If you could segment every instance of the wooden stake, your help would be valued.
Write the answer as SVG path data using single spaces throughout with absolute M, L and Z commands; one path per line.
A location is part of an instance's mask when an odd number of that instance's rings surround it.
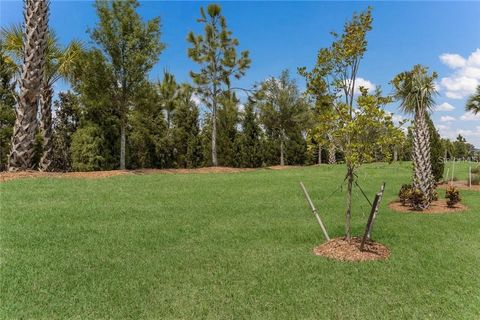
M 371 234 L 375 220 L 378 214 L 379 209 L 379 205 L 382 199 L 385 188 L 385 183 L 384 181 L 379 192 L 380 196 L 378 202 L 379 203 L 376 208 L 374 213 L 373 220 L 372 220 L 370 228 L 368 230 L 367 237 L 370 241 L 371 237 Z
M 317 220 L 318 224 L 319 224 L 324 235 L 327 241 L 331 240 L 320 217 L 305 187 L 301 181 L 300 184 L 300 185 L 303 191 L 313 213 Z
M 360 247 L 361 252 L 362 251 L 364 251 L 364 246 L 366 242 L 368 235 L 369 231 L 371 228 L 375 212 L 379 203 L 379 200 L 381 196 L 380 192 L 376 194 L 369 217 L 366 227 L 366 228 Z

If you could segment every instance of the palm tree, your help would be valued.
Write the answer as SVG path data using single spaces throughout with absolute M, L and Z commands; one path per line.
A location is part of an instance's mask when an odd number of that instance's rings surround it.
M 467 111 L 471 111 L 472 113 L 476 114 L 480 113 L 480 85 L 479 85 L 476 90 L 476 93 L 469 98 L 467 102 L 466 109 Z
M 420 65 L 416 65 L 411 71 L 403 72 L 396 76 L 392 82 L 395 90 L 394 96 L 401 101 L 400 109 L 405 112 L 414 114 L 413 154 L 413 180 L 414 188 L 422 191 L 424 196 L 422 201 L 416 205 L 416 209 L 421 210 L 428 208 L 433 199 L 435 190 L 435 183 L 432 171 L 432 167 L 430 155 L 430 143 L 429 128 L 426 119 L 427 112 L 430 112 L 434 104 L 433 97 L 436 93 L 434 81 L 437 76 L 435 72 L 431 75 L 428 74 L 428 69 Z
M 38 106 L 40 110 L 40 119 L 39 128 L 43 138 L 43 154 L 40 160 L 39 167 L 40 171 L 52 171 L 52 109 L 53 85 L 61 78 L 68 79 L 74 64 L 79 57 L 83 49 L 83 44 L 77 40 L 72 41 L 64 48 L 60 48 L 59 41 L 54 32 L 50 30 L 47 37 L 47 44 L 45 50 L 45 67 L 40 96 L 38 98 Z M 18 65 L 23 58 L 23 37 L 20 25 L 14 25 L 10 27 L 2 29 L 2 38 L 4 38 L 6 51 L 9 52 Z
M 32 168 L 32 158 L 34 151 L 34 141 L 36 129 L 36 118 L 38 99 L 41 91 L 45 68 L 45 52 L 47 44 L 48 28 L 48 0 L 25 0 L 24 13 L 25 24 L 22 45 L 22 60 L 23 60 L 19 82 L 19 92 L 16 109 L 16 119 L 12 138 L 11 151 L 9 157 L 9 171 L 26 170 Z

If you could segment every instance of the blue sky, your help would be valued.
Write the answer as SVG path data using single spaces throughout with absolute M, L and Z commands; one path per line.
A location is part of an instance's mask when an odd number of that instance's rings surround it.
M 424 64 L 439 73 L 438 85 L 439 95 L 436 99 L 438 107 L 433 116 L 436 125 L 442 135 L 451 138 L 460 133 L 480 148 L 480 116 L 475 117 L 463 111 L 466 98 L 480 82 L 480 2 L 254 2 L 220 2 L 229 27 L 240 41 L 240 50 L 249 49 L 253 61 L 252 66 L 245 77 L 238 81 L 237 86 L 248 87 L 269 77 L 277 75 L 287 67 L 296 78 L 296 68 L 300 66 L 312 67 L 319 48 L 328 46 L 331 42 L 330 31 L 340 31 L 344 23 L 352 16 L 353 12 L 363 10 L 370 4 L 373 8 L 373 30 L 368 34 L 369 47 L 358 73 L 364 84 L 381 85 L 386 93 L 392 92 L 388 82 L 399 72 L 409 69 L 415 64 Z M 160 78 L 164 69 L 173 72 L 179 81 L 190 81 L 188 71 L 197 67 L 186 55 L 188 45 L 185 39 L 190 29 L 198 33 L 201 29 L 196 20 L 199 15 L 199 7 L 209 2 L 174 2 L 144 1 L 138 11 L 146 20 L 159 15 L 162 20 L 162 40 L 168 46 L 150 75 L 152 79 Z M 91 1 L 58 1 L 52 0 L 50 22 L 64 44 L 74 38 L 90 41 L 86 29 L 95 25 L 96 17 Z M 22 2 L 1 0 L 0 5 L 0 26 L 22 22 Z M 402 116 L 393 105 L 387 108 L 398 116 Z M 57 90 L 66 89 L 66 84 L 58 84 Z M 302 79 L 298 78 L 300 86 L 304 86 Z

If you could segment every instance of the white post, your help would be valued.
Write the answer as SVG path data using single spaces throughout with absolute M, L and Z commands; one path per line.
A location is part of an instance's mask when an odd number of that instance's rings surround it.
M 469 186 L 471 189 L 472 179 L 471 166 L 469 166 Z

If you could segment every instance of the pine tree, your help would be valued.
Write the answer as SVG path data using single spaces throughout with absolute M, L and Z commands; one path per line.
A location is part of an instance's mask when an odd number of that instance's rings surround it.
M 242 120 L 241 124 L 242 130 L 237 136 L 236 147 L 237 152 L 236 159 L 236 166 L 243 167 L 253 168 L 262 166 L 262 143 L 261 139 L 262 131 L 259 125 L 258 116 L 255 111 L 253 102 L 249 101 L 246 105 L 242 116 Z
M 181 90 L 175 114 L 173 117 L 173 126 L 172 130 L 175 141 L 175 147 L 177 154 L 176 163 L 178 167 L 185 168 L 194 168 L 200 166 L 202 161 L 202 148 L 200 135 L 199 114 L 199 107 L 191 100 L 193 92 L 191 87 L 184 85 Z
M 218 111 L 217 124 L 218 131 L 217 144 L 219 153 L 218 158 L 218 164 L 221 166 L 226 166 L 230 167 L 235 165 L 236 150 L 235 146 L 235 142 L 237 138 L 238 132 L 239 117 L 238 106 L 239 102 L 234 94 L 226 95 L 220 99 L 220 107 Z
M 191 71 L 190 74 L 196 86 L 197 91 L 201 96 L 206 105 L 211 111 L 210 148 L 211 156 L 209 157 L 213 166 L 217 166 L 219 162 L 217 155 L 217 113 L 220 99 L 225 95 L 230 96 L 232 78 L 238 79 L 242 77 L 250 66 L 251 62 L 248 51 L 242 51 L 238 57 L 236 49 L 240 43 L 237 39 L 232 37 L 232 32 L 228 30 L 225 17 L 221 13 L 221 9 L 219 5 L 211 4 L 207 8 L 207 13 L 202 7 L 200 10 L 201 18 L 197 20 L 204 25 L 205 35 L 196 35 L 192 32 L 189 33 L 187 39 L 192 46 L 188 51 L 188 56 L 195 62 L 200 64 L 201 68 L 199 72 L 195 72 Z

